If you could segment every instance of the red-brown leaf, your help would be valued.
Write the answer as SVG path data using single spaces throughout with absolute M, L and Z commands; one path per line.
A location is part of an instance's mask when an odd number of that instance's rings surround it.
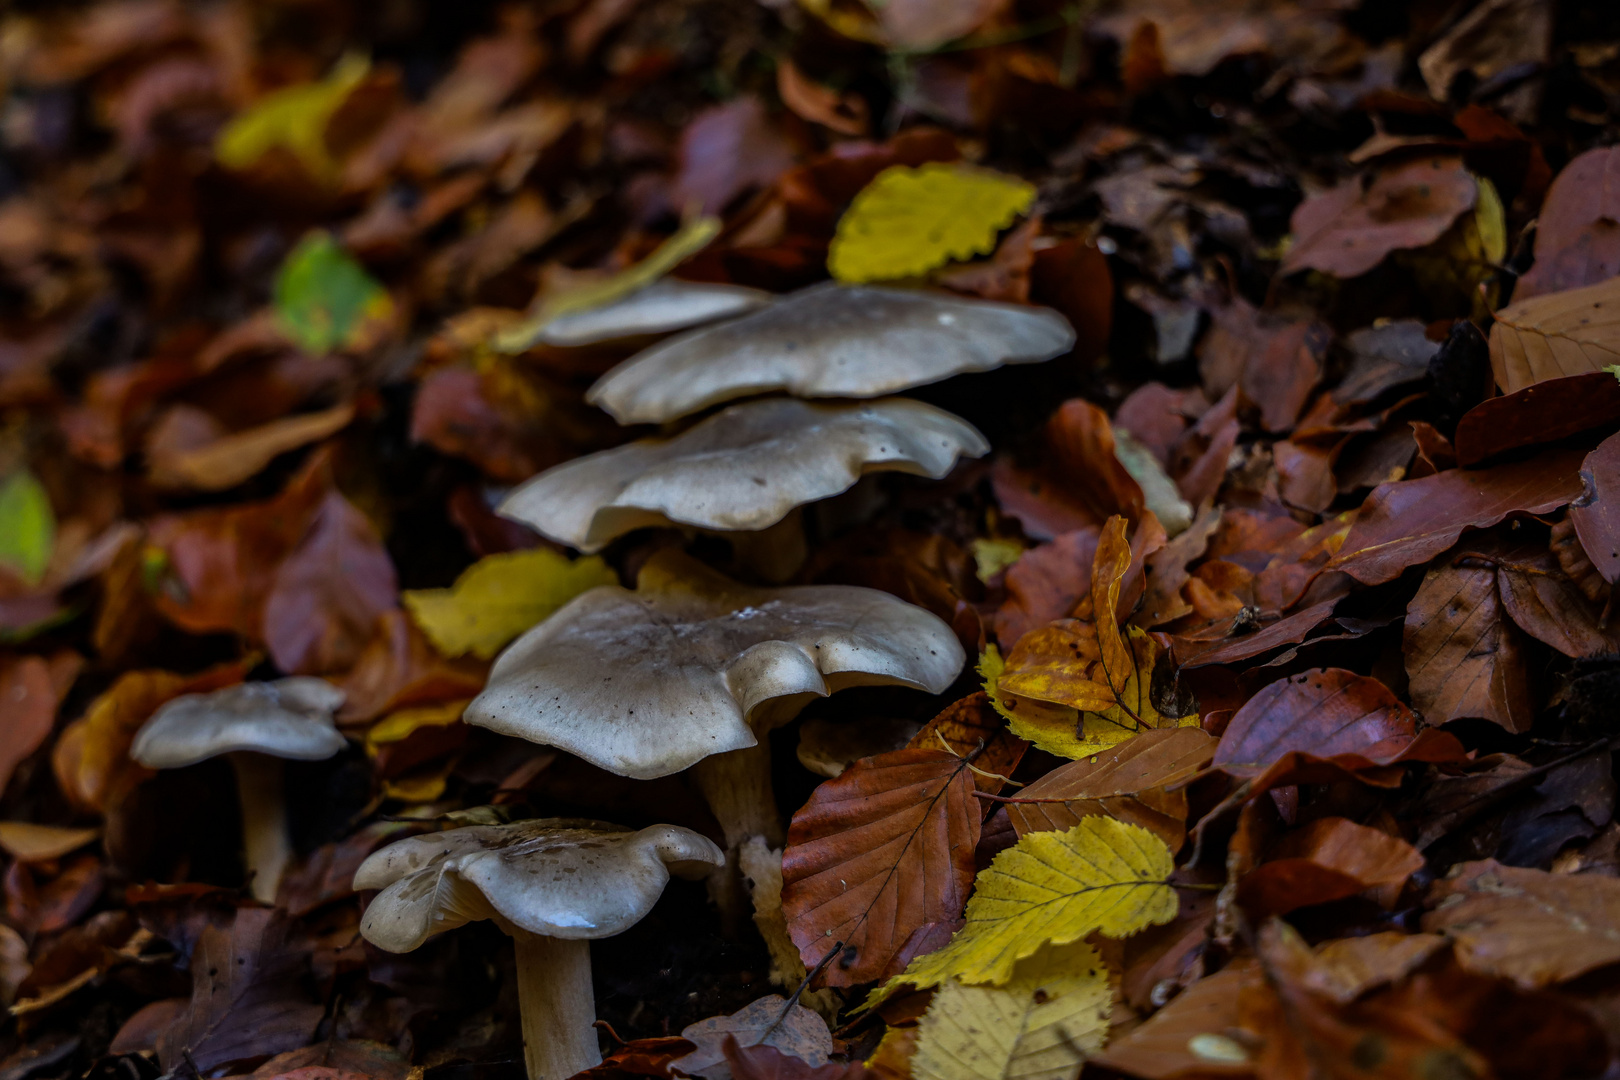
M 998 461 L 992 473 L 992 485 L 1003 510 L 1020 519 L 1028 535 L 1048 540 L 1066 532 L 1098 526 L 1110 516 L 1120 513 L 1134 523 L 1141 515 L 1144 504 L 1141 489 L 1114 455 L 1114 436 L 1106 414 L 1095 405 L 1080 398 L 1065 402 L 1047 423 L 1044 433 L 1045 450 L 1038 468 L 1024 469 L 1007 460 Z
M 1514 294 L 1515 300 L 1582 287 L 1620 275 L 1620 147 L 1591 149 L 1572 160 L 1552 182 L 1538 216 L 1534 266 L 1520 279 Z
M 1620 382 L 1609 372 L 1599 371 L 1545 380 L 1504 396 L 1490 398 L 1469 410 L 1459 421 L 1454 439 L 1458 465 L 1472 466 L 1492 456 L 1529 445 L 1554 442 L 1586 430 L 1620 421 Z
M 1408 605 L 1403 646 L 1413 704 L 1433 725 L 1465 717 L 1486 718 L 1513 732 L 1527 731 L 1533 718 L 1522 639 L 1518 629 L 1504 617 L 1497 589 L 1497 573 L 1493 564 L 1457 566 L 1447 559 L 1427 573 L 1420 588 Z
M 1620 435 L 1611 435 L 1584 459 L 1579 469 L 1585 491 L 1570 509 L 1569 516 L 1588 558 L 1601 576 L 1612 585 L 1620 580 Z
M 1239 884 L 1238 900 L 1253 918 L 1260 918 L 1352 896 L 1367 889 L 1382 886 L 1397 888 L 1425 864 L 1421 853 L 1401 839 L 1341 818 L 1323 818 L 1284 836 L 1267 854 L 1267 861 L 1244 877 Z
M 1476 184 L 1460 157 L 1438 157 L 1414 159 L 1382 170 L 1371 177 L 1355 177 L 1302 203 L 1294 212 L 1291 225 L 1297 239 L 1279 270 L 1285 274 L 1310 268 L 1349 279 L 1368 272 L 1393 251 L 1423 247 L 1439 239 L 1459 216 L 1473 207 L 1477 196 Z

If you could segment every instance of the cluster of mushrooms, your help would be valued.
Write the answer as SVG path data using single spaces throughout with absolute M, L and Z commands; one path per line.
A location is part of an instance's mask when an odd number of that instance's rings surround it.
M 823 284 L 778 299 L 756 290 L 663 279 L 610 305 L 557 318 L 539 330 L 539 341 L 570 346 L 683 330 L 619 364 L 593 386 L 587 398 L 625 424 L 674 425 L 715 406 L 745 398 L 676 431 L 573 460 L 528 480 L 508 495 L 498 512 L 585 554 L 646 526 L 714 534 L 731 541 L 736 563 L 764 586 L 733 581 L 671 544 L 644 561 L 633 590 L 610 584 L 584 593 L 512 643 L 496 660 L 485 689 L 464 712 L 466 722 L 568 752 L 623 777 L 650 779 L 688 771 L 723 829 L 725 849 L 687 828 L 659 824 L 637 831 L 594 821 L 555 818 L 455 828 L 400 840 L 370 855 L 355 875 L 356 890 L 379 890 L 365 912 L 360 932 L 381 949 L 402 953 L 469 921 L 489 918 L 514 939 L 526 1066 L 531 1080 L 558 1080 L 599 1063 L 588 941 L 622 932 L 648 914 L 672 874 L 708 878 L 723 915 L 737 905 L 737 852 L 754 836 L 779 849 L 784 833 L 772 790 L 768 734 L 813 700 L 854 685 L 897 685 L 939 694 L 959 676 L 965 650 L 936 615 L 876 589 L 831 585 L 779 586 L 805 558 L 802 507 L 849 491 L 865 474 L 891 470 L 942 479 L 961 457 L 981 457 L 989 445 L 969 423 L 929 404 L 885 395 L 962 373 L 1051 359 L 1073 346 L 1073 330 L 1057 312 L 909 289 Z M 326 758 L 344 745 L 331 719 L 343 696 L 320 679 L 284 679 L 173 700 L 139 734 L 133 754 L 147 766 L 166 769 L 227 753 L 237 772 L 254 896 L 271 903 L 289 854 L 277 760 Z

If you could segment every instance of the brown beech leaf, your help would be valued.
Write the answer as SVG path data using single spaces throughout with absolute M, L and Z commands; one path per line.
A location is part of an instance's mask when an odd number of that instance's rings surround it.
M 570 1080 L 623 1080 L 634 1077 L 649 1077 L 664 1078 L 670 1076 L 669 1063 L 690 1053 L 696 1048 L 692 1042 L 678 1036 L 666 1036 L 632 1040 L 605 1056 L 602 1063 L 578 1074 Z
M 1556 874 L 1484 860 L 1456 865 L 1448 876 L 1431 887 L 1427 901 L 1431 909 L 1422 922 L 1425 931 L 1445 934 L 1453 941 L 1459 963 L 1470 970 L 1512 980 L 1523 988 L 1536 988 L 1572 979 L 1620 959 L 1620 880 L 1599 875 Z
M 783 908 L 791 937 L 808 967 L 815 967 L 838 942 L 843 942 L 843 955 L 825 968 L 824 981 L 831 986 L 849 986 L 886 977 L 911 934 L 928 924 L 959 919 L 975 872 L 973 850 L 979 839 L 981 815 L 972 774 L 964 760 L 942 750 L 907 749 L 859 760 L 837 777 L 818 786 L 805 806 L 793 818 L 783 859 Z
M 1620 580 L 1620 435 L 1611 435 L 1585 458 L 1581 465 L 1580 475 L 1586 490 L 1570 509 L 1569 518 L 1590 562 L 1605 581 L 1612 585 Z
M 949 750 L 959 757 L 970 759 L 975 769 L 973 776 L 977 790 L 990 794 L 999 793 L 1004 785 L 1003 777 L 1011 776 L 1029 747 L 1027 742 L 1012 735 L 984 692 L 980 691 L 956 701 L 927 722 L 909 742 L 906 748 L 916 750 Z
M 1089 1059 L 1091 1064 L 1148 1080 L 1173 1080 L 1209 1077 L 1247 1077 L 1255 1075 L 1247 1047 L 1230 1036 L 1239 1030 L 1238 993 L 1245 980 L 1248 960 L 1198 980 L 1137 1027 L 1110 1042 L 1105 1050 Z M 1216 1055 L 1218 1051 L 1227 1051 L 1223 1058 Z
M 1360 937 L 1327 941 L 1315 948 L 1315 963 L 1302 979 L 1305 988 L 1341 1004 L 1348 1004 L 1374 987 L 1398 981 L 1447 945 L 1446 939 L 1438 934 L 1406 934 L 1395 931 L 1384 931 Z
M 866 1080 L 877 1076 L 860 1061 L 845 1064 L 830 1063 L 813 1067 L 800 1058 L 785 1053 L 769 1045 L 739 1046 L 734 1036 L 728 1036 L 722 1048 L 734 1080 Z
M 1520 300 L 1496 312 L 1490 336 L 1490 352 L 1494 378 L 1505 394 L 1551 379 L 1600 371 L 1620 362 L 1620 276 L 1594 285 Z
M 347 697 L 337 717 L 342 724 L 364 723 L 401 708 L 426 705 L 475 696 L 483 687 L 490 664 L 470 656 L 449 660 L 439 654 L 404 610 L 395 609 L 385 612 L 375 623 L 373 634 L 350 671 L 340 683 Z
M 1383 886 L 1395 890 L 1425 864 L 1423 855 L 1404 840 L 1341 818 L 1326 817 L 1287 834 L 1267 852 L 1266 861 L 1239 881 L 1238 900 L 1252 916 L 1258 918 L 1356 895 L 1365 890 Z
M 1302 203 L 1294 212 L 1291 224 L 1296 240 L 1279 269 L 1283 274 L 1312 269 L 1347 279 L 1368 272 L 1393 251 L 1427 246 L 1440 238 L 1463 213 L 1474 207 L 1478 187 L 1460 157 L 1435 156 L 1418 158 L 1384 168 L 1370 177 L 1355 177 Z
M 795 148 L 770 119 L 763 103 L 756 97 L 745 94 L 699 112 L 683 132 L 679 149 L 679 165 L 671 190 L 671 199 L 680 210 L 695 202 L 704 213 L 720 214 L 737 195 L 770 183 L 794 164 Z
M 1198 348 L 1199 368 L 1209 392 L 1225 394 L 1234 386 L 1259 410 L 1262 428 L 1271 432 L 1291 431 L 1321 376 L 1332 333 L 1323 324 L 1310 320 L 1291 320 L 1258 310 L 1239 296 L 1212 312 L 1212 328 Z M 1201 418 L 1197 429 L 1207 431 L 1222 416 L 1217 411 L 1215 417 Z
M 1620 422 L 1620 381 L 1606 370 L 1548 379 L 1503 396 L 1487 399 L 1468 411 L 1459 421 L 1454 438 L 1457 462 L 1464 467 L 1472 466 L 1494 455 L 1530 445 L 1553 442 L 1589 429 Z
M 869 108 L 864 98 L 852 93 L 842 94 L 813 80 L 789 59 L 784 58 L 777 63 L 777 91 L 784 104 L 802 119 L 824 126 L 840 134 L 859 137 L 866 134 L 870 122 Z
M 1010 650 L 1026 632 L 1073 613 L 1076 604 L 1090 593 L 1091 570 L 1100 533 L 1096 526 L 1089 527 L 1059 534 L 1050 541 L 1025 552 L 1005 574 L 1004 582 L 1007 598 L 995 615 L 996 638 L 1004 650 Z
M 523 397 L 500 398 L 477 371 L 464 367 L 446 367 L 428 374 L 420 383 L 411 416 L 411 440 L 426 443 L 444 453 L 470 460 L 492 478 L 513 484 L 561 461 L 565 456 L 534 419 L 521 414 L 517 405 Z
M 1020 519 L 1027 534 L 1040 539 L 1051 539 L 1063 533 L 1098 526 L 1112 515 L 1121 514 L 1134 523 L 1143 514 L 1143 492 L 1114 454 L 1114 436 L 1106 414 L 1095 405 L 1080 398 L 1065 402 L 1048 421 L 1044 430 L 1045 451 L 1039 466 L 1028 470 L 1004 458 L 996 462 L 992 472 L 992 486 L 1003 511 Z
M 247 430 L 226 435 L 197 447 L 161 455 L 148 455 L 149 472 L 153 483 L 165 487 L 182 487 L 205 491 L 219 491 L 232 487 L 257 474 L 279 455 L 329 437 L 349 424 L 355 414 L 353 404 L 342 404 L 326 410 L 279 419 Z
M 1451 734 L 1430 730 L 1417 734 L 1414 714 L 1379 680 L 1340 669 L 1314 669 L 1267 685 L 1237 711 L 1221 737 L 1212 765 L 1240 779 L 1252 779 L 1251 790 L 1257 792 L 1278 784 L 1324 782 L 1350 775 L 1379 786 L 1393 786 L 1400 781 L 1384 767 L 1407 761 L 1448 761 L 1462 758 L 1462 746 Z
M 1570 161 L 1554 179 L 1547 192 L 1537 222 L 1534 265 L 1519 281 L 1514 293 L 1516 300 L 1583 287 L 1620 275 L 1620 148 L 1609 146 L 1589 150 Z
M 211 926 L 203 930 L 191 959 L 193 990 L 188 1012 L 158 1038 L 157 1051 L 166 1068 L 173 1068 L 188 1057 L 202 1072 L 243 1060 L 268 1056 L 301 1047 L 310 1041 L 324 1012 L 323 1006 L 308 999 L 300 984 L 308 966 L 308 953 L 289 940 L 286 919 L 274 910 L 246 908 L 238 911 L 229 929 Z
M 1064 764 L 1018 792 L 1017 801 L 1007 804 L 1007 813 L 1019 837 L 1029 832 L 1068 829 L 1086 815 L 1103 814 L 1146 828 L 1160 837 L 1174 852 L 1184 839 L 1188 807 L 1185 789 L 1176 785 L 1209 764 L 1218 741 L 1197 727 L 1147 730 L 1089 759 Z
M 1407 567 L 1425 563 L 1454 545 L 1465 529 L 1489 527 L 1514 514 L 1546 514 L 1581 496 L 1580 464 L 1584 453 L 1579 449 L 1557 448 L 1525 460 L 1475 470 L 1453 469 L 1420 479 L 1382 484 L 1367 498 L 1338 554 L 1326 566 L 1343 571 L 1363 584 L 1379 584 L 1397 578 Z
M 0 782 L 0 795 L 4 791 L 18 765 L 40 748 L 53 729 L 59 704 L 76 677 L 84 661 L 75 653 L 64 651 L 48 659 L 37 656 L 0 657 L 0 701 L 5 705 L 0 717 Z
M 295 674 L 319 674 L 346 670 L 353 665 L 370 638 L 379 615 L 398 606 L 397 580 L 390 557 L 369 520 L 334 489 L 316 507 L 305 535 L 279 568 L 265 598 L 263 638 L 275 663 L 282 671 Z
M 1620 623 L 1612 619 L 1606 626 L 1600 619 L 1601 611 L 1589 601 L 1574 581 L 1565 575 L 1553 553 L 1543 546 L 1526 542 L 1501 553 L 1497 566 L 1497 583 L 1501 602 L 1508 617 L 1529 635 L 1570 657 L 1591 657 L 1620 652 Z
M 697 1048 L 673 1062 L 672 1067 L 687 1075 L 701 1075 L 710 1080 L 731 1080 L 725 1053 L 727 1044 L 742 1048 L 763 1045 L 788 1053 L 812 1066 L 824 1065 L 833 1049 L 833 1041 L 825 1021 L 808 1009 L 774 994 L 760 998 L 736 1013 L 709 1018 L 683 1028 L 681 1036 Z
M 1464 559 L 1442 561 L 1425 575 L 1422 585 L 1408 604 L 1403 645 L 1413 704 L 1433 725 L 1465 717 L 1486 718 L 1512 732 L 1527 731 L 1534 717 L 1522 640 L 1518 627 L 1505 618 L 1498 592 L 1496 568 L 1491 564 L 1454 565 Z

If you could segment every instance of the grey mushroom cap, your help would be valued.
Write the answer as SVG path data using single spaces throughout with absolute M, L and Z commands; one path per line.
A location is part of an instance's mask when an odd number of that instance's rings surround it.
M 332 756 L 344 747 L 346 740 L 336 729 L 332 714 L 344 703 L 344 692 L 321 678 L 291 677 L 271 682 L 247 682 L 205 694 L 184 695 L 171 700 L 156 711 L 135 736 L 130 756 L 149 769 L 181 768 L 225 753 L 249 751 L 292 760 L 321 760 Z
M 939 479 L 947 474 L 960 456 L 982 457 L 990 447 L 973 425 L 935 406 L 898 397 L 865 403 L 814 404 L 791 398 L 769 398 L 732 405 L 670 439 L 645 439 L 568 462 L 528 480 L 506 497 L 498 512 L 584 552 L 596 552 L 617 537 L 638 528 L 676 523 L 714 530 L 762 530 L 782 520 L 794 507 L 838 495 L 871 471 L 898 471 Z
M 563 315 L 548 321 L 540 331 L 537 340 L 553 346 L 579 346 L 646 335 L 668 333 L 747 313 L 772 302 L 771 292 L 737 285 L 688 282 L 666 277 L 609 305 Z
M 964 650 L 949 626 L 930 612 L 875 589 L 833 585 L 757 588 L 735 583 L 680 553 L 666 549 L 650 559 L 639 575 L 637 591 L 607 585 L 582 594 L 512 644 L 497 660 L 485 688 L 463 714 L 466 722 L 570 752 L 618 775 L 644 780 L 679 772 L 708 756 L 757 745 L 756 732 L 789 719 L 811 699 L 856 685 L 902 685 L 937 693 L 949 686 L 964 665 Z
M 587 400 L 611 413 L 620 423 L 663 423 L 725 401 L 770 392 L 784 392 L 801 397 L 874 398 L 962 373 L 989 370 L 1005 364 L 1046 361 L 1071 349 L 1076 336 L 1063 316 L 1050 309 L 961 298 L 942 293 L 883 287 L 824 283 L 804 289 L 742 318 L 690 331 L 641 352 L 608 372 L 588 391 Z
M 375 852 L 362 863 L 353 879 L 355 890 L 381 889 L 363 915 L 361 934 L 386 951 L 405 952 L 417 948 L 432 935 L 480 919 L 495 918 L 529 933 L 570 940 L 595 939 L 620 934 L 645 916 L 660 897 L 672 873 L 695 878 L 724 862 L 724 855 L 712 841 L 682 826 L 658 825 L 635 831 L 595 821 L 553 818 L 490 826 L 472 826 L 403 839 Z

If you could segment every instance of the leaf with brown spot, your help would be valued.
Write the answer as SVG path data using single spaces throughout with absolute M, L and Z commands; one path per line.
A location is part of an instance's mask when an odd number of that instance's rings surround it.
M 1446 934 L 1453 941 L 1459 962 L 1468 970 L 1509 979 L 1528 989 L 1567 981 L 1600 967 L 1620 961 L 1620 880 L 1598 875 L 1553 874 L 1533 869 L 1504 866 L 1493 860 L 1463 863 L 1430 889 L 1427 902 L 1431 910 L 1423 919 L 1424 931 Z
M 1317 820 L 1282 837 L 1266 854 L 1266 861 L 1238 881 L 1238 900 L 1252 917 L 1260 918 L 1349 897 L 1373 888 L 1385 887 L 1396 890 L 1425 863 L 1422 854 L 1404 840 L 1342 818 L 1332 817 Z
M 1218 741 L 1197 727 L 1147 730 L 1091 758 L 1062 765 L 1017 793 L 1017 801 L 1007 804 L 1007 813 L 1019 837 L 1034 831 L 1067 829 L 1089 814 L 1103 814 L 1150 830 L 1176 851 L 1184 838 L 1188 809 L 1185 789 L 1178 784 L 1210 763 Z
M 1492 368 L 1497 384 L 1506 394 L 1551 379 L 1601 371 L 1620 362 L 1620 277 L 1596 284 L 1516 302 L 1495 313 L 1490 339 Z
M 1520 632 L 1504 615 L 1498 591 L 1496 568 L 1490 564 L 1469 564 L 1459 556 L 1430 569 L 1407 609 L 1403 647 L 1412 703 L 1433 725 L 1465 717 L 1486 718 L 1512 732 L 1527 731 L 1534 717 Z
M 890 975 L 908 938 L 925 925 L 959 919 L 975 872 L 973 850 L 979 839 L 981 815 L 972 774 L 964 760 L 942 750 L 906 749 L 856 761 L 838 777 L 818 786 L 805 806 L 793 816 L 783 860 L 783 907 L 791 936 L 808 968 L 816 966 L 836 943 L 843 942 L 844 957 L 825 968 L 826 985 L 850 986 Z
M 1477 184 L 1460 157 L 1437 156 L 1413 159 L 1384 168 L 1369 176 L 1357 176 L 1302 203 L 1294 212 L 1291 224 L 1296 240 L 1279 269 L 1284 274 L 1310 269 L 1349 279 L 1366 273 L 1394 251 L 1425 247 L 1439 239 L 1461 215 L 1475 206 Z
M 1379 584 L 1397 578 L 1407 567 L 1425 563 L 1452 546 L 1466 529 L 1489 527 L 1514 514 L 1546 514 L 1581 496 L 1580 470 L 1584 451 L 1578 448 L 1557 448 L 1524 460 L 1477 470 L 1453 469 L 1420 479 L 1385 483 L 1376 488 L 1362 505 L 1343 547 L 1326 566 L 1343 571 L 1363 584 Z

